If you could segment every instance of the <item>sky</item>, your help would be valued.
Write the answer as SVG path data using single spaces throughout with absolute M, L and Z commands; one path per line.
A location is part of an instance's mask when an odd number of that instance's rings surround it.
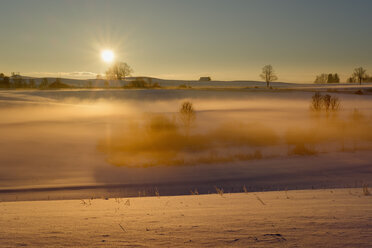
M 372 73 L 372 34 L 371 30 L 372 18 L 372 1 L 366 0 L 179 0 L 0 0 L 0 72 L 6 73 L 19 72 L 23 75 L 43 77 L 95 78 L 96 73 L 104 73 L 109 65 L 100 58 L 101 50 L 112 49 L 118 61 L 127 62 L 134 70 L 133 76 L 149 76 L 170 79 L 196 80 L 202 76 L 210 76 L 215 80 L 260 80 L 259 75 L 264 65 L 271 64 L 278 75 L 279 81 L 292 82 L 313 82 L 318 73 L 339 73 L 343 82 L 351 74 L 354 68 L 362 66 Z

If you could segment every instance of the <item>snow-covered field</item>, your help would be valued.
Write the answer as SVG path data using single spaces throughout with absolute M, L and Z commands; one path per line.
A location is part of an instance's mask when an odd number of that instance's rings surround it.
M 147 247 L 350 247 L 367 248 L 372 246 L 372 196 L 365 196 L 360 188 L 353 189 L 284 191 L 252 193 L 196 195 L 188 196 L 121 198 L 82 200 L 11 202 L 0 203 L 0 239 L 1 247 Z
M 0 247 L 269 247 L 372 247 L 372 197 L 359 187 L 372 184 L 372 137 L 371 133 L 372 97 L 367 86 L 362 94 L 353 94 L 357 90 L 339 86 L 336 92 L 328 88 L 308 87 L 304 90 L 298 84 L 296 90 L 258 90 L 254 88 L 244 89 L 212 89 L 98 90 L 18 90 L 0 91 Z M 336 97 L 341 101 L 341 109 L 336 112 L 313 112 L 308 109 L 315 90 Z M 187 131 L 180 120 L 179 108 L 184 101 L 191 101 L 196 111 L 196 118 Z
M 146 90 L 64 90 L 58 91 L 22 90 L 0 91 L 0 201 L 51 199 L 75 199 L 95 197 L 137 196 L 141 194 L 153 195 L 157 188 L 162 195 L 189 194 L 190 190 L 197 188 L 202 193 L 215 192 L 214 186 L 224 187 L 227 192 L 241 192 L 244 184 L 249 191 L 290 189 L 353 187 L 372 182 L 370 125 L 372 112 L 372 95 L 329 93 L 341 100 L 342 108 L 334 118 L 314 117 L 308 109 L 313 93 L 311 88 L 305 91 L 295 91 L 215 90 L 211 89 L 195 90 L 166 89 Z M 180 104 L 186 100 L 192 102 L 196 110 L 196 118 L 189 137 L 185 138 L 177 116 Z M 159 135 L 151 131 L 155 120 L 158 129 L 159 119 L 161 125 L 179 125 L 179 131 Z M 354 109 L 358 110 L 358 122 L 353 121 Z

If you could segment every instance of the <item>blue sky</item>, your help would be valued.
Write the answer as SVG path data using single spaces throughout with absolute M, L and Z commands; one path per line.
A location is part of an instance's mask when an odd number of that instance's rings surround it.
M 134 75 L 181 79 L 196 79 L 200 76 L 209 76 L 218 80 L 258 80 L 261 68 L 266 64 L 272 64 L 277 71 L 280 81 L 301 82 L 312 82 L 316 74 L 338 72 L 343 80 L 350 75 L 355 67 L 362 66 L 372 72 L 372 34 L 371 30 L 372 18 L 372 1 L 366 0 L 311 0 L 127 0 L 0 0 L 0 55 L 0 71 L 8 74 L 14 70 L 24 75 L 45 76 L 82 77 L 94 77 L 95 74 L 104 72 L 108 65 L 100 60 L 100 50 L 107 48 L 113 49 L 118 60 L 125 61 L 133 67 Z

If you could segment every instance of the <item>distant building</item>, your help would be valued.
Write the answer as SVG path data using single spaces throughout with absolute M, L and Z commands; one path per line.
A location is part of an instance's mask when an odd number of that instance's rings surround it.
M 199 81 L 211 81 L 211 77 L 200 77 Z

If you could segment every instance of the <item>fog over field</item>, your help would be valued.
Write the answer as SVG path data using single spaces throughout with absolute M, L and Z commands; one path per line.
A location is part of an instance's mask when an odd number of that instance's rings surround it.
M 60 189 L 73 186 L 89 195 L 89 187 L 96 187 L 94 191 L 101 195 L 110 194 L 136 195 L 146 185 L 163 188 L 163 194 L 182 194 L 197 186 L 203 192 L 212 191 L 215 185 L 222 185 L 233 191 L 240 190 L 244 184 L 252 190 L 263 189 L 324 187 L 359 185 L 371 181 L 370 154 L 372 147 L 371 123 L 372 109 L 372 99 L 370 95 L 326 93 L 339 99 L 341 108 L 334 112 L 311 111 L 310 106 L 314 92 L 226 90 L 72 90 L 50 91 L 1 91 L 0 96 L 0 137 L 0 186 L 7 200 L 22 194 L 4 189 L 56 187 Z M 179 113 L 180 105 L 186 101 L 191 102 L 196 112 L 191 124 L 186 128 Z M 70 194 L 40 193 L 35 198 L 54 197 L 70 198 Z M 109 192 L 106 187 L 115 187 Z M 167 184 L 177 184 L 171 187 Z

